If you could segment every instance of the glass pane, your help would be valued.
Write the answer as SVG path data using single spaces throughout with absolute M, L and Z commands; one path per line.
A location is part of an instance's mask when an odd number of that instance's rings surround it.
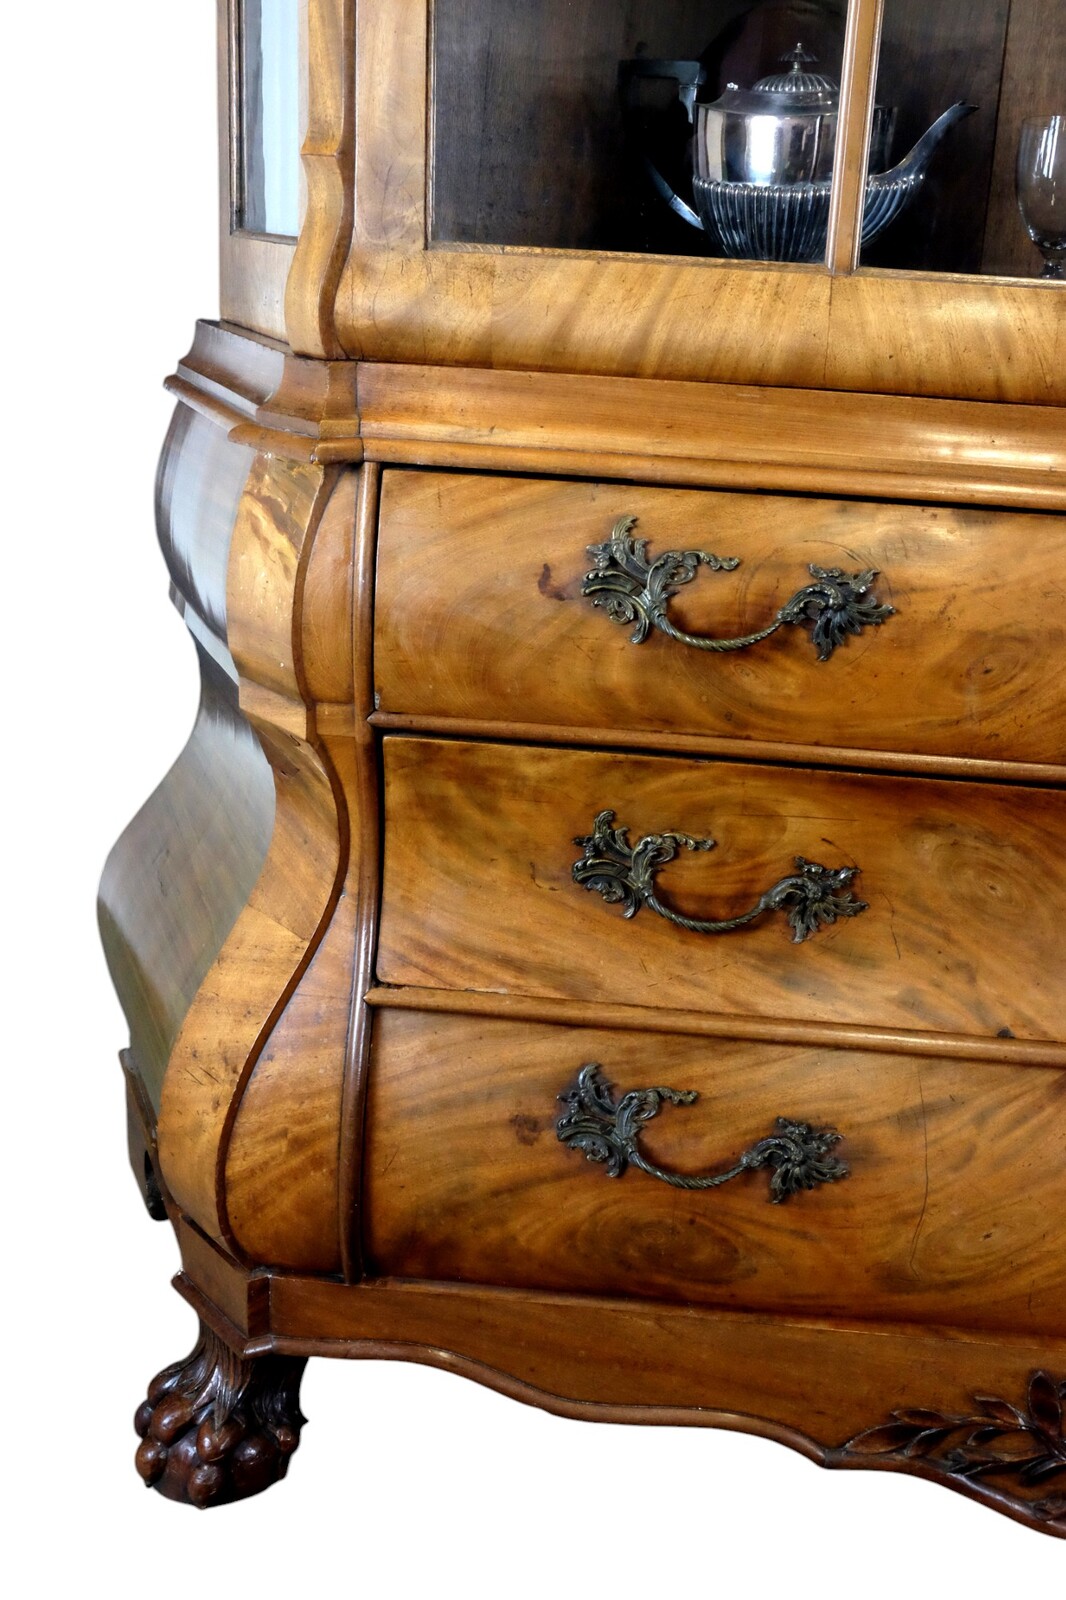
M 1044 264 L 1023 223 L 1016 194 L 1016 171 L 1023 121 L 1066 115 L 1066 5 L 1063 0 L 958 0 L 932 5 L 929 0 L 886 0 L 877 89 L 878 104 L 896 110 L 893 161 L 904 164 L 903 176 L 922 180 L 894 218 L 864 247 L 862 263 L 893 268 L 1025 276 L 1038 276 Z M 976 108 L 930 138 L 935 147 L 907 163 L 908 153 L 948 108 L 958 103 Z M 1066 207 L 1060 181 L 1059 218 Z M 869 233 L 871 200 L 867 201 L 867 229 Z
M 246 231 L 292 237 L 298 235 L 300 170 L 298 0 L 240 0 L 240 194 L 238 226 Z
M 434 126 L 431 229 L 433 241 L 783 259 L 768 241 L 779 219 L 781 196 L 772 198 L 762 232 L 743 223 L 728 237 L 720 206 L 733 204 L 741 176 L 764 187 L 775 177 L 797 182 L 799 154 L 817 168 L 826 212 L 847 0 L 530 0 L 518 6 L 511 0 L 437 0 L 434 9 Z M 694 99 L 706 107 L 731 86 L 746 92 L 770 74 L 831 105 L 828 117 L 808 102 L 818 126 L 799 130 L 800 153 L 764 121 L 749 135 L 737 122 L 689 116 Z M 703 182 L 725 182 L 725 190 L 694 192 L 694 121 L 703 154 Z M 820 239 L 801 259 L 821 259 L 824 253 L 824 221 Z M 833 80 L 829 90 L 811 84 L 814 74 Z

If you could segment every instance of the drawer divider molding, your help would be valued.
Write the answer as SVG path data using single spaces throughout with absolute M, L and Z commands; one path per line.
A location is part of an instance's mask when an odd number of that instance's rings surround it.
M 853 1025 L 812 1023 L 797 1019 L 772 1019 L 731 1014 L 714 1014 L 521 995 L 379 984 L 368 989 L 364 1000 L 369 1007 L 539 1022 L 567 1027 L 582 1026 L 637 1032 L 801 1044 L 832 1049 L 860 1049 L 880 1053 L 906 1052 L 917 1056 L 1066 1069 L 1066 1043 L 890 1029 Z

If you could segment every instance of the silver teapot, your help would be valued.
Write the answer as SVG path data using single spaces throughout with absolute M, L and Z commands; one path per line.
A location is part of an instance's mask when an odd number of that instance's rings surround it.
M 637 60 L 620 64 L 620 84 L 624 105 L 632 110 L 636 80 L 666 77 L 677 81 L 681 99 L 693 128 L 693 207 L 678 195 L 647 156 L 645 162 L 656 188 L 674 211 L 692 226 L 706 231 L 727 258 L 806 262 L 822 259 L 825 250 L 840 89 L 833 79 L 806 69 L 812 59 L 799 43 L 784 59 L 790 69 L 762 78 L 748 91 L 731 84 L 712 104 L 697 101 L 703 77 L 700 63 Z M 861 243 L 867 244 L 887 226 L 913 198 L 923 182 L 932 152 L 950 126 L 977 108 L 960 101 L 941 114 L 902 162 L 887 170 L 896 110 L 877 105 L 874 110 Z

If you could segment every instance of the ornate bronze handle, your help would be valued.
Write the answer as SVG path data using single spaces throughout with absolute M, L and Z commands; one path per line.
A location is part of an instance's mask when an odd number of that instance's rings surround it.
M 572 868 L 573 881 L 591 891 L 599 892 L 607 904 L 622 904 L 624 917 L 630 919 L 644 905 L 676 926 L 698 933 L 724 933 L 746 926 L 768 911 L 784 910 L 793 931 L 793 942 L 800 942 L 840 918 L 857 916 L 869 907 L 852 895 L 848 886 L 861 870 L 855 866 L 830 869 L 799 856 L 795 858 L 796 871 L 775 883 L 747 912 L 724 920 L 704 920 L 688 917 L 664 904 L 656 892 L 655 872 L 676 857 L 679 850 L 704 851 L 714 848 L 715 840 L 669 831 L 643 836 L 634 847 L 629 845 L 627 828 L 611 828 L 616 813 L 606 809 L 595 816 L 593 834 L 573 840 L 584 852 Z
M 742 637 L 721 639 L 693 635 L 676 628 L 666 612 L 672 595 L 693 580 L 700 565 L 715 571 L 733 571 L 740 563 L 740 557 L 720 557 L 701 550 L 669 551 L 650 561 L 645 540 L 632 537 L 638 518 L 627 515 L 616 521 L 609 541 L 586 547 L 596 567 L 583 578 L 582 591 L 617 624 L 634 627 L 630 642 L 642 644 L 652 626 L 673 640 L 703 651 L 728 653 L 749 647 L 771 636 L 785 624 L 808 625 L 819 660 L 825 662 L 848 635 L 860 635 L 866 626 L 879 626 L 895 613 L 892 606 L 878 602 L 868 591 L 878 573 L 874 568 L 848 576 L 839 568 L 808 567 L 814 581 L 792 595 L 767 627 Z
M 848 1165 L 829 1153 L 842 1136 L 832 1128 L 814 1129 L 810 1124 L 777 1117 L 777 1132 L 744 1151 L 735 1165 L 714 1175 L 689 1176 L 664 1170 L 645 1158 L 637 1146 L 642 1128 L 658 1114 L 664 1102 L 679 1106 L 691 1105 L 699 1098 L 696 1092 L 660 1087 L 629 1091 L 616 1104 L 598 1063 L 588 1063 L 581 1068 L 576 1084 L 558 1098 L 568 1108 L 557 1123 L 557 1137 L 564 1145 L 582 1151 L 590 1162 L 604 1163 L 607 1177 L 621 1177 L 629 1165 L 680 1190 L 702 1190 L 717 1187 L 754 1169 L 771 1167 L 770 1200 L 779 1204 L 802 1189 L 812 1190 L 817 1184 L 838 1181 L 850 1175 Z

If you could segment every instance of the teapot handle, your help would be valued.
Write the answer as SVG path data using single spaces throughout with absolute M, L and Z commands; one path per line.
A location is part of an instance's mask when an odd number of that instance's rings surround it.
M 642 162 L 656 190 L 674 212 L 687 223 L 702 231 L 703 224 L 695 210 L 677 194 L 645 152 L 634 134 L 634 126 L 638 105 L 637 85 L 641 79 L 671 80 L 677 83 L 679 98 L 686 111 L 690 124 L 694 123 L 696 95 L 703 79 L 703 71 L 699 62 L 643 58 L 634 58 L 619 63 L 618 82 L 624 124 L 640 154 Z

